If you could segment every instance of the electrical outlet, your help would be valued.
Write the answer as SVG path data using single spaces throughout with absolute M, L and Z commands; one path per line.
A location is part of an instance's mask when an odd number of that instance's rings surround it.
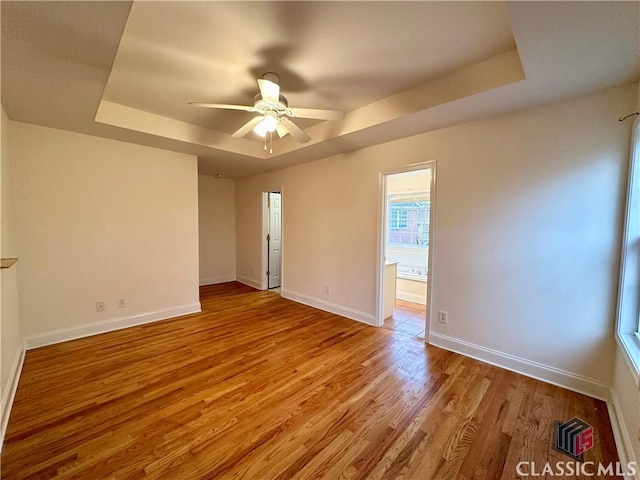
M 126 302 L 124 298 L 119 298 L 117 304 L 118 308 L 122 308 L 126 307 Z
M 102 312 L 106 310 L 105 303 L 106 302 L 98 301 L 100 302 L 96 302 L 96 312 Z
M 331 289 L 330 285 L 326 285 L 325 288 L 325 294 L 330 295 L 331 293 Z
M 438 318 L 439 322 L 443 324 L 447 324 L 448 322 L 448 312 L 444 311 L 439 311 L 439 314 Z

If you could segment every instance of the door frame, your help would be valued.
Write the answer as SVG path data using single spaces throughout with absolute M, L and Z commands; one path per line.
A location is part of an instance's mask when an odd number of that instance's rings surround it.
M 387 177 L 390 175 L 415 171 L 429 169 L 431 174 L 429 198 L 430 204 L 429 233 L 429 249 L 427 263 L 428 272 L 427 281 L 427 305 L 425 319 L 425 343 L 429 343 L 431 319 L 433 318 L 433 289 L 434 281 L 433 270 L 435 246 L 436 214 L 436 161 L 432 160 L 379 172 L 378 217 L 376 286 L 376 312 L 374 322 L 375 326 L 382 327 L 384 322 L 383 313 L 383 298 L 386 239 L 387 210 L 386 206 L 387 194 Z
M 262 223 L 260 245 L 261 243 L 261 253 L 260 290 L 268 290 L 268 279 L 267 272 L 269 268 L 268 261 L 269 256 L 268 245 L 266 238 L 268 231 L 268 224 L 269 222 L 267 206 L 267 193 L 281 193 L 281 199 L 281 260 L 280 272 L 281 278 L 281 294 L 284 289 L 284 207 L 284 192 L 282 187 L 275 187 L 271 188 L 263 188 L 261 192 L 262 216 Z

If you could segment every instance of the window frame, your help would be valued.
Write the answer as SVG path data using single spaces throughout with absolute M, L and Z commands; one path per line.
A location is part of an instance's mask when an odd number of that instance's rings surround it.
M 626 268 L 630 239 L 630 224 L 634 219 L 634 215 L 640 214 L 637 206 L 634 210 L 633 203 L 640 200 L 640 117 L 636 117 L 632 127 L 626 201 L 625 203 L 624 220 L 620 257 L 620 271 L 616 320 L 616 339 L 625 360 L 632 373 L 636 386 L 640 386 L 640 299 L 640 291 L 631 292 L 631 296 L 636 298 L 635 310 L 632 314 L 628 313 L 629 308 L 626 303 L 633 300 L 628 300 L 625 295 L 626 287 Z M 640 281 L 636 279 L 638 290 L 640 290 Z M 636 242 L 640 242 L 640 235 L 637 236 Z M 635 221 L 640 222 L 638 217 Z

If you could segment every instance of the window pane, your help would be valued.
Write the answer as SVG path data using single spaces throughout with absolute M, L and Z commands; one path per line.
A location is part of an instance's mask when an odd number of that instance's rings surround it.
M 387 234 L 387 243 L 390 245 L 424 248 L 428 246 L 430 205 L 427 200 L 417 199 L 410 201 L 400 199 L 389 201 L 388 205 L 389 217 L 389 224 Z

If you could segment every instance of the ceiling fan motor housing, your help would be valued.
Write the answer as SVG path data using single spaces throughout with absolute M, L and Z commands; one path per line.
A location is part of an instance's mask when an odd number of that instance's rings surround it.
M 284 114 L 286 109 L 288 108 L 288 100 L 283 95 L 279 95 L 279 103 L 275 104 L 263 100 L 261 94 L 257 94 L 254 98 L 254 108 L 260 111 L 267 111 L 272 110 L 278 112 L 278 114 Z
M 277 84 L 279 84 L 279 77 L 276 73 L 272 72 L 267 72 L 263 74 L 263 79 L 271 82 Z

